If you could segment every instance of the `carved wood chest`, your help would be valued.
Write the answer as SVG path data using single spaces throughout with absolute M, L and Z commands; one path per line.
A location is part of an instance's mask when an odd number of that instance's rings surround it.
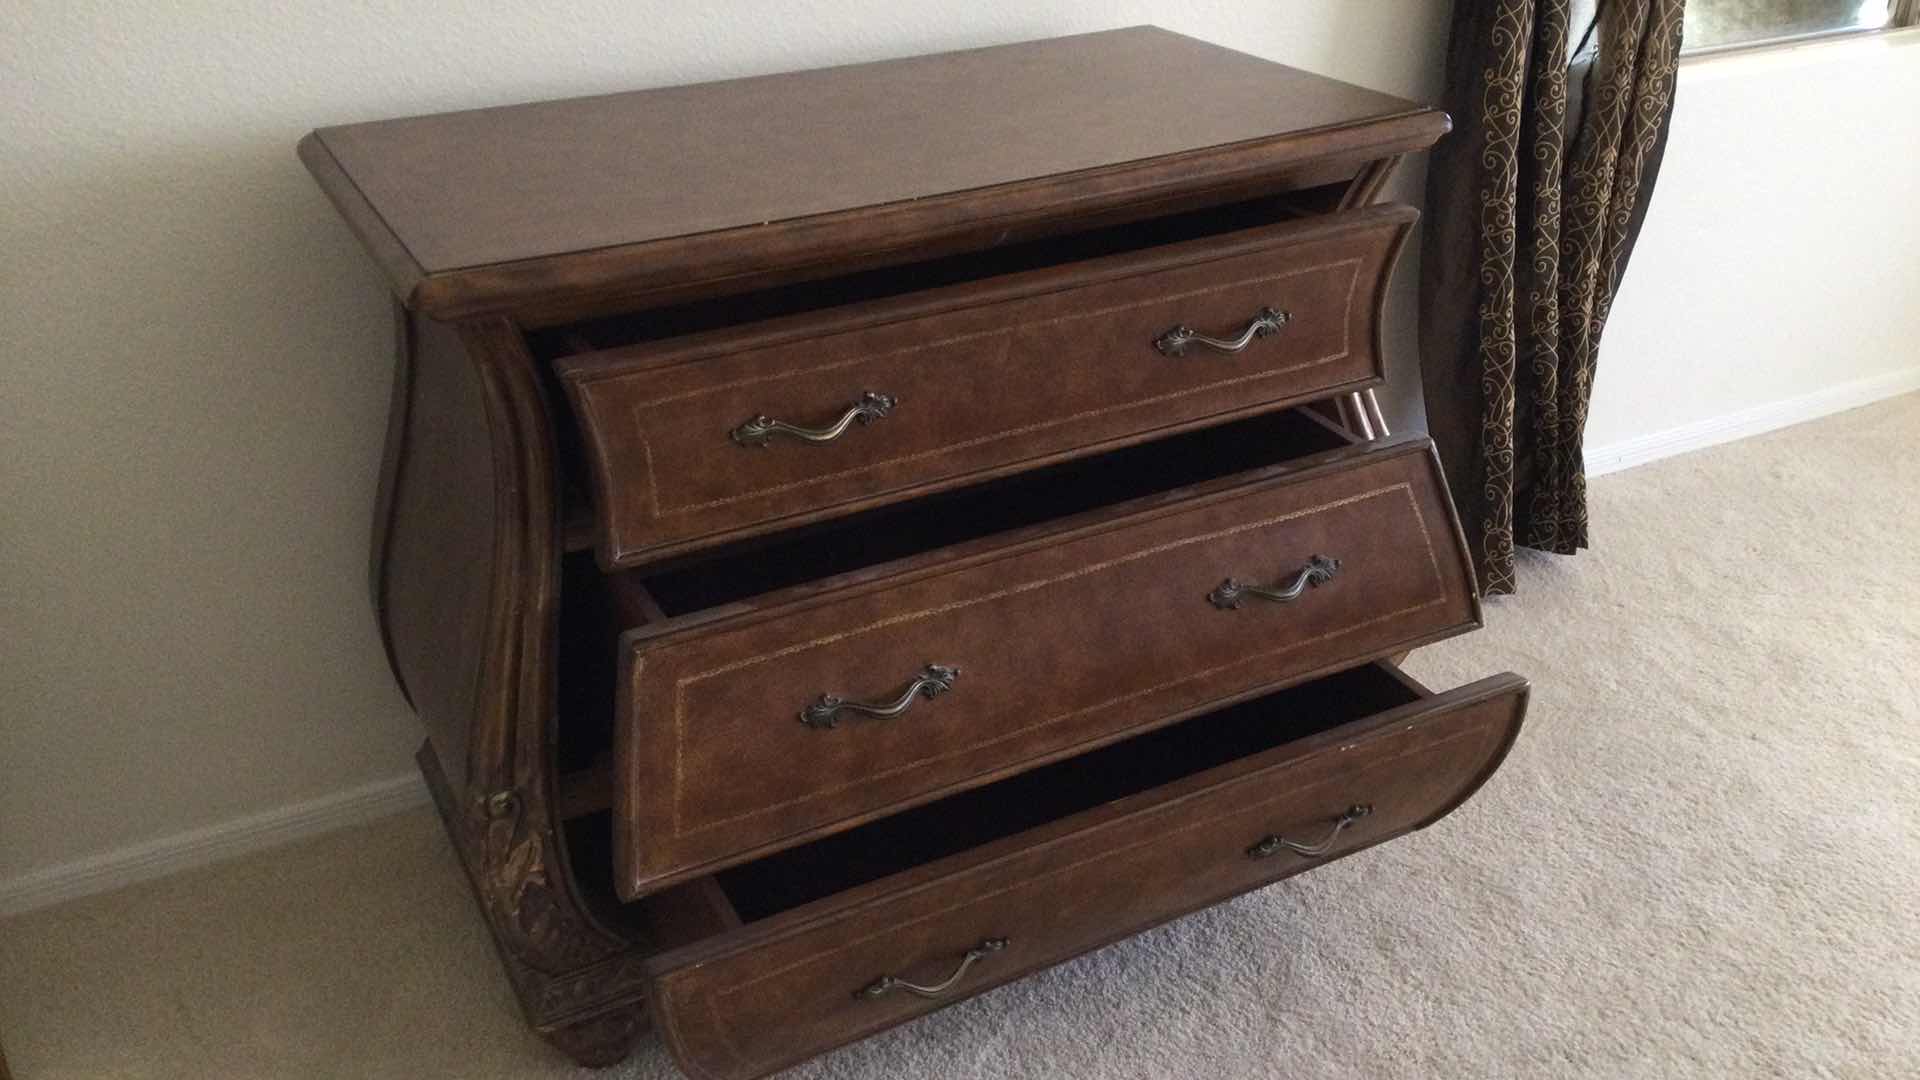
M 1527 686 L 1510 674 L 1437 694 L 1397 670 L 1393 657 L 1481 623 L 1476 589 L 1441 473 L 1424 437 L 1390 437 L 1369 392 L 1382 381 L 1382 293 L 1416 212 L 1375 203 L 1388 170 L 1447 131 L 1442 113 L 1149 27 L 827 70 L 327 128 L 302 141 L 300 155 L 392 282 L 399 364 L 372 542 L 371 590 L 394 673 L 429 733 L 419 757 L 531 1025 L 583 1063 L 612 1063 L 650 1026 L 694 1076 L 756 1077 L 1180 915 L 1427 825 L 1457 806 L 1495 770 L 1520 727 Z

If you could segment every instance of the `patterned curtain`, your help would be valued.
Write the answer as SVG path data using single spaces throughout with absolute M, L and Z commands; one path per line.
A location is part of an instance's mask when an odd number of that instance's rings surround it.
M 1457 0 L 1448 56 L 1446 106 L 1456 127 L 1430 157 L 1421 295 L 1423 381 L 1429 422 L 1487 595 L 1513 592 L 1515 544 L 1569 555 L 1588 545 L 1582 441 L 1600 337 L 1656 178 L 1671 115 L 1684 0 L 1601 0 L 1592 33 L 1593 50 L 1570 48 L 1570 0 Z

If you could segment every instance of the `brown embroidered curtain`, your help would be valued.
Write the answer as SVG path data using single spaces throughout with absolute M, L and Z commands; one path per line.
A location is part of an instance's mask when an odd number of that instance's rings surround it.
M 1570 0 L 1457 0 L 1449 48 L 1446 103 L 1456 127 L 1429 158 L 1421 298 L 1423 379 L 1430 432 L 1439 449 L 1485 594 L 1513 592 L 1515 544 L 1569 555 L 1588 544 L 1582 440 L 1599 339 L 1658 171 L 1671 113 L 1684 0 L 1601 0 L 1592 35 L 1596 50 L 1570 50 Z

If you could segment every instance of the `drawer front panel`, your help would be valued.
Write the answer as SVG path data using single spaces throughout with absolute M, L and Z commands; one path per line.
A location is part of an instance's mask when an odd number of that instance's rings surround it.
M 1314 468 L 1272 471 L 1218 490 L 1115 509 L 1100 520 L 916 570 L 877 576 L 755 611 L 630 640 L 623 661 L 615 755 L 617 879 L 629 897 L 831 831 L 862 818 L 988 781 L 1001 772 L 1069 754 L 1228 698 L 1347 666 L 1478 624 L 1469 573 L 1432 451 L 1423 441 L 1340 452 Z M 1228 578 L 1300 592 L 1290 603 L 1249 594 L 1227 607 L 1218 592 Z M 818 715 L 823 694 L 898 713 L 887 718 L 848 710 Z M 1339 560 L 1338 572 L 1317 585 L 1297 581 L 1314 555 Z M 952 670 L 944 693 L 927 694 L 934 664 Z
M 688 1072 L 709 1077 L 756 1077 L 1182 914 L 1430 823 L 1460 804 L 1496 767 L 1519 730 L 1526 684 L 1510 675 L 1501 676 L 1195 777 L 963 856 L 782 914 L 714 940 L 666 954 L 650 962 L 650 1000 L 659 1028 Z M 884 977 L 935 987 L 959 971 L 959 978 L 943 993 L 925 998 L 896 985 L 875 996 L 861 993 Z M 1283 838 L 1314 853 L 1302 855 L 1278 842 Z M 988 945 L 960 972 L 969 951 Z
M 1332 220 L 1278 225 L 692 338 L 563 360 L 561 374 L 576 408 L 596 487 L 602 561 L 610 566 L 902 498 L 1036 461 L 1094 451 L 1211 418 L 1325 395 L 1379 378 L 1378 305 L 1388 272 L 1414 214 L 1389 207 Z M 1179 324 L 1242 349 L 1228 353 L 1197 340 L 1180 347 L 1159 340 Z

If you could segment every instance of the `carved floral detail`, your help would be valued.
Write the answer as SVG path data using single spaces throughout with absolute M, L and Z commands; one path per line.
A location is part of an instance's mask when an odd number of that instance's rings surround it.
M 480 867 L 486 902 L 494 915 L 499 933 L 516 939 L 514 952 L 521 961 L 540 972 L 555 973 L 592 964 L 618 952 L 618 948 L 579 915 L 570 896 L 564 894 L 547 840 L 551 834 L 542 821 L 536 825 L 518 792 L 509 789 L 488 795 L 478 803 Z

